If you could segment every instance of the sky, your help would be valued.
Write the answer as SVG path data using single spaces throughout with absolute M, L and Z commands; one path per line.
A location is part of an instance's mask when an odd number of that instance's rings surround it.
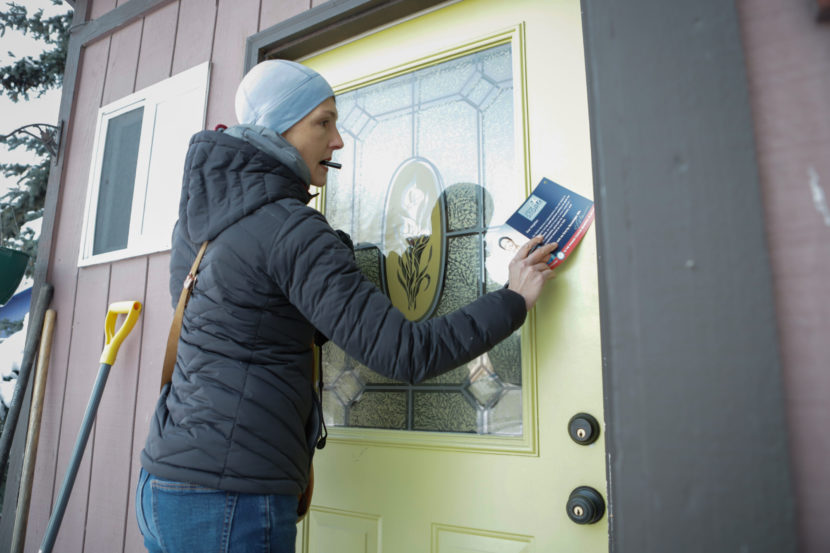
M 21 98 L 18 103 L 14 103 L 4 95 L 0 96 L 0 134 L 6 134 L 19 127 L 31 123 L 57 124 L 61 90 L 51 90 L 41 97 L 31 96 L 28 102 Z M 12 63 L 14 59 L 9 54 L 10 50 L 18 58 L 26 56 L 38 56 L 44 45 L 21 33 L 9 30 L 0 39 L 0 65 L 4 66 Z M 0 377 L 8 376 L 22 362 L 28 316 L 23 329 L 0 342 Z M 24 5 L 30 15 L 42 8 L 46 17 L 67 12 L 69 6 L 65 4 L 54 6 L 50 0 L 20 0 L 15 3 Z M 35 160 L 33 156 L 21 148 L 13 152 L 0 145 L 0 162 L 26 162 Z M 13 397 L 16 380 L 7 380 L 0 378 L 0 400 L 7 406 Z M 6 193 L 9 187 L 15 184 L 13 180 L 7 179 L 0 174 L 0 196 Z M 17 291 L 31 286 L 31 280 L 24 280 Z M 0 9 L 6 9 L 7 0 L 1 0 Z M 39 232 L 39 224 L 34 224 L 35 229 Z

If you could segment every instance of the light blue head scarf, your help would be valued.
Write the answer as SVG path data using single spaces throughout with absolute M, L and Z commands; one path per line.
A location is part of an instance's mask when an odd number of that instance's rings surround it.
M 327 98 L 334 96 L 334 92 L 326 80 L 314 70 L 298 63 L 286 60 L 268 60 L 255 65 L 245 76 L 238 87 L 235 99 L 235 110 L 239 123 L 263 126 L 282 134 L 309 113 Z

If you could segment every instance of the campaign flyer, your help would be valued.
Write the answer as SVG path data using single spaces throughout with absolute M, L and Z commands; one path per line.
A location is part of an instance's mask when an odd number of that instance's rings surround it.
M 548 261 L 548 265 L 553 268 L 565 261 L 583 238 L 594 218 L 594 205 L 592 201 L 544 177 L 529 196 L 513 215 L 507 220 L 507 224 L 528 238 L 543 235 L 545 244 L 555 242 L 560 245 L 553 253 Z

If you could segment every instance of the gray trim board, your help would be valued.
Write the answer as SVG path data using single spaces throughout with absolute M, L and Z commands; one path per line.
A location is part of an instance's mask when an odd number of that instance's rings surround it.
M 245 64 L 245 72 L 257 63 L 265 59 L 279 58 L 292 60 L 322 49 L 375 28 L 442 3 L 447 0 L 349 0 L 341 1 L 331 0 L 253 35 L 246 41 Z
M 96 40 L 113 33 L 122 28 L 175 0 L 130 0 L 125 3 L 93 20 L 86 20 L 78 30 L 80 43 L 82 47 Z
M 716 0 L 693 2 L 583 0 L 582 5 L 588 75 L 597 222 L 608 468 L 611 548 L 613 553 L 720 552 L 795 553 L 796 538 L 776 324 L 745 66 L 735 3 Z

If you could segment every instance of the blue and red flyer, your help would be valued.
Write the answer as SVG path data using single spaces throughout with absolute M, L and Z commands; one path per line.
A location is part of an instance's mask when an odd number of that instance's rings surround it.
M 566 260 L 584 236 L 594 219 L 594 202 L 546 178 L 543 178 L 529 196 L 513 215 L 507 220 L 507 224 L 528 238 L 543 235 L 545 244 L 555 242 L 560 245 L 553 253 L 547 263 L 552 269 Z

